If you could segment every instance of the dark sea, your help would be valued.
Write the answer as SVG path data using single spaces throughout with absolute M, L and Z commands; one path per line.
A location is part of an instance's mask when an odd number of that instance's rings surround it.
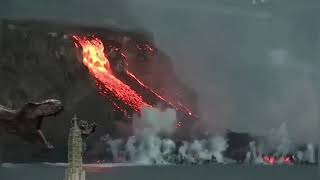
M 178 166 L 173 166 L 124 166 L 94 167 L 87 167 L 87 179 L 90 180 L 320 180 L 319 171 L 318 173 L 319 168 L 316 166 L 274 166 L 252 165 L 220 165 Z M 5 164 L 0 169 L 0 180 L 64 180 L 64 175 L 65 167 L 61 166 L 56 166 L 41 164 L 26 164 L 22 165 L 12 164 Z

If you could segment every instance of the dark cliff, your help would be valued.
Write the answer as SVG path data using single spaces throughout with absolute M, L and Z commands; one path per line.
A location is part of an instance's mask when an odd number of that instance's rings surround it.
M 102 98 L 97 92 L 94 82 L 80 61 L 80 55 L 74 47 L 70 34 L 92 34 L 100 37 L 105 41 L 119 43 L 125 37 L 138 44 L 147 44 L 154 47 L 152 36 L 146 32 L 122 30 L 111 27 L 88 27 L 64 23 L 55 23 L 31 21 L 24 21 L 2 20 L 0 25 L 0 104 L 15 108 L 19 107 L 29 101 L 40 101 L 44 99 L 53 98 L 61 100 L 65 106 L 65 111 L 57 117 L 45 119 L 43 128 L 49 139 L 55 146 L 55 151 L 48 153 L 40 153 L 37 147 L 26 143 L 16 137 L 6 135 L 1 138 L 4 161 L 22 162 L 31 160 L 48 161 L 64 161 L 66 157 L 66 141 L 71 117 L 76 112 L 80 118 L 90 121 L 96 121 L 99 125 L 98 132 L 89 140 L 93 142 L 103 133 L 108 132 L 115 136 L 121 136 L 124 132 L 116 128 L 115 122 L 123 118 L 114 112 L 111 103 Z M 171 99 L 176 99 L 187 105 L 196 111 L 196 96 L 193 90 L 180 82 L 175 74 L 169 57 L 163 52 L 155 47 L 156 55 L 151 56 L 137 52 L 131 45 L 122 46 L 131 56 L 128 67 L 149 86 Z

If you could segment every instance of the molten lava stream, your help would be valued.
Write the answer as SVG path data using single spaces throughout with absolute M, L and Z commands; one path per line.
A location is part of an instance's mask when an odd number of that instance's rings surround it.
M 129 78 L 135 81 L 143 88 L 153 96 L 157 99 L 161 101 L 166 103 L 169 107 L 176 109 L 178 111 L 180 111 L 190 116 L 191 116 L 193 115 L 192 111 L 180 103 L 174 103 L 167 100 L 147 86 L 142 82 L 132 73 L 128 71 L 127 72 L 127 76 L 128 74 Z
M 160 95 L 155 92 L 150 88 L 140 81 L 136 76 L 127 70 L 126 75 L 117 77 L 113 72 L 111 68 L 109 60 L 104 53 L 104 46 L 100 39 L 96 38 L 89 38 L 84 37 L 74 36 L 73 37 L 76 41 L 75 46 L 79 48 L 78 44 L 80 44 L 82 48 L 83 60 L 84 65 L 87 67 L 90 73 L 96 80 L 99 91 L 103 96 L 112 101 L 112 102 L 116 108 L 121 109 L 122 113 L 127 111 L 128 107 L 139 113 L 142 107 L 151 107 L 160 101 L 166 104 L 166 106 L 173 108 L 189 116 L 197 117 L 192 114 L 191 110 L 179 103 L 173 103 L 168 101 Z
M 104 46 L 100 39 L 96 38 L 89 39 L 85 37 L 73 36 L 76 41 L 76 47 L 78 47 L 77 43 L 81 45 L 82 49 L 83 60 L 83 64 L 88 68 L 89 72 L 96 80 L 99 84 L 101 89 L 100 88 L 100 93 L 110 91 L 116 98 L 121 100 L 125 104 L 131 107 L 135 112 L 140 112 L 141 108 L 146 107 L 150 107 L 151 105 L 145 102 L 142 97 L 128 86 L 114 76 L 112 73 L 109 61 L 106 57 L 104 53 Z M 121 107 L 124 111 L 123 107 Z

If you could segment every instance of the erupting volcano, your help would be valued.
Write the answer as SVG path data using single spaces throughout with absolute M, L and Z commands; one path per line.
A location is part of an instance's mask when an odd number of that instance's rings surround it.
M 142 97 L 128 86 L 115 77 L 112 72 L 109 61 L 104 53 L 104 46 L 100 39 L 96 38 L 92 39 L 82 38 L 77 36 L 73 36 L 76 41 L 81 44 L 83 55 L 83 63 L 88 69 L 90 73 L 95 79 L 99 88 L 100 93 L 107 95 L 107 92 L 111 92 L 117 99 L 119 99 L 126 104 L 131 107 L 134 111 L 138 112 L 144 106 L 151 106 L 143 100 Z M 126 110 L 121 108 L 122 112 Z
M 106 53 L 105 46 L 100 38 L 94 37 L 87 37 L 73 36 L 76 48 L 82 48 L 83 63 L 88 69 L 90 74 L 95 80 L 100 94 L 112 102 L 115 108 L 118 109 L 126 114 L 132 112 L 140 112 L 141 109 L 145 107 L 155 107 L 159 103 L 163 104 L 167 107 L 174 108 L 178 112 L 180 112 L 187 116 L 191 116 L 195 117 L 189 108 L 183 105 L 179 102 L 170 102 L 150 88 L 140 80 L 131 72 L 125 69 L 124 73 L 120 75 L 113 68 L 111 64 L 112 59 L 110 59 Z M 125 56 L 121 53 L 124 60 L 125 62 Z

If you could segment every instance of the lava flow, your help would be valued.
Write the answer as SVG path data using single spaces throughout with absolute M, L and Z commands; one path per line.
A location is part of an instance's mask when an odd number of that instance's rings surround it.
M 74 36 L 72 37 L 76 40 L 75 44 L 78 49 L 80 44 L 82 48 L 83 62 L 88 69 L 90 73 L 94 78 L 100 94 L 104 95 L 106 98 L 111 99 L 114 106 L 119 109 L 123 112 L 127 112 L 128 107 L 136 112 L 140 112 L 141 108 L 146 107 L 152 107 L 157 104 L 151 102 L 147 97 L 141 96 L 146 92 L 152 96 L 153 98 L 165 103 L 169 107 L 173 108 L 190 116 L 194 114 L 191 111 L 191 110 L 179 103 L 173 103 L 168 101 L 160 95 L 158 94 L 139 80 L 132 72 L 126 71 L 125 77 L 129 77 L 130 81 L 117 77 L 114 73 L 111 68 L 110 62 L 106 55 L 104 51 L 104 45 L 100 39 L 96 38 L 90 38 L 84 37 Z M 133 84 L 138 84 L 139 88 L 134 88 Z M 142 91 L 138 89 L 143 89 Z
M 293 163 L 293 159 L 292 156 L 287 156 L 278 158 L 271 156 L 263 156 L 263 158 L 262 158 L 265 163 L 269 165 L 275 165 L 281 163 L 287 165 L 293 165 L 294 161 Z
M 148 87 L 143 83 L 135 76 L 131 73 L 132 72 L 127 71 L 127 75 L 132 78 L 141 86 L 148 90 L 148 91 L 161 100 L 165 102 L 173 108 L 177 110 L 178 111 L 180 110 L 184 112 L 185 113 L 186 113 L 191 116 L 192 115 L 193 115 L 191 110 L 186 107 L 180 103 L 177 104 L 179 105 L 176 105 L 173 103 L 166 100 L 158 94 Z
M 150 105 L 145 102 L 142 97 L 128 86 L 114 76 L 111 69 L 109 61 L 104 53 L 104 46 L 100 39 L 96 38 L 89 39 L 84 37 L 74 36 L 72 37 L 80 44 L 82 48 L 83 62 L 88 69 L 90 73 L 100 85 L 100 91 L 110 91 L 115 97 L 131 107 L 134 111 L 139 112 L 142 107 L 150 107 Z M 78 47 L 77 43 L 75 47 Z M 126 109 L 121 109 L 124 111 Z

